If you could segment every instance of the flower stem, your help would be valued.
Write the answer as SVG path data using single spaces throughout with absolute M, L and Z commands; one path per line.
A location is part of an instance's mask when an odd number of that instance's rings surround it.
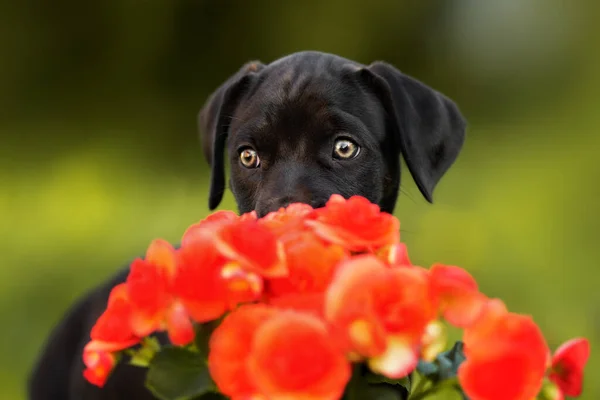
M 435 384 L 427 389 L 419 391 L 415 390 L 414 395 L 410 397 L 410 400 L 421 400 L 443 389 L 452 388 L 458 390 L 457 383 L 456 379 L 448 379 Z M 416 389 L 421 389 L 421 382 L 419 382 Z
M 415 387 L 414 390 L 411 390 L 411 394 L 408 399 L 412 400 L 415 399 L 420 393 L 424 391 L 427 384 L 431 382 L 431 381 L 424 376 L 421 375 L 419 381 Z

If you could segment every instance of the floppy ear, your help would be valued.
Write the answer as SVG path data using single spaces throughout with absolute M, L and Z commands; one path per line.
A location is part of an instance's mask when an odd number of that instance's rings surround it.
M 241 69 L 224 83 L 210 96 L 198 115 L 198 123 L 204 155 L 211 168 L 209 203 L 209 210 L 214 210 L 221 202 L 225 189 L 225 175 L 224 156 L 225 148 L 230 122 L 240 99 L 247 90 L 255 73 L 265 67 L 260 61 L 254 61 L 245 64 Z
M 433 191 L 440 180 L 456 159 L 463 145 L 465 137 L 466 122 L 459 109 L 453 101 L 419 81 L 402 73 L 394 67 L 384 62 L 374 62 L 361 72 L 369 75 L 371 81 L 377 88 L 377 93 L 389 116 L 394 136 L 411 174 L 422 194 L 428 202 L 433 203 Z

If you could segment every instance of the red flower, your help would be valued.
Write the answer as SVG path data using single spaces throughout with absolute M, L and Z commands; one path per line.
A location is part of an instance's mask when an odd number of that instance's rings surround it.
M 268 214 L 260 220 L 263 225 L 268 227 L 272 233 L 282 240 L 285 240 L 287 235 L 294 235 L 309 228 L 305 226 L 305 221 L 311 218 L 314 214 L 314 209 L 309 205 L 301 203 L 293 203 L 286 207 L 274 212 Z
M 95 342 L 108 344 L 104 350 L 111 351 L 121 350 L 129 347 L 139 342 L 141 338 L 133 332 L 130 325 L 130 321 L 133 311 L 132 305 L 128 298 L 126 285 L 124 283 L 116 286 L 112 289 L 108 300 L 106 309 L 97 320 L 91 330 L 90 337 Z
M 139 343 L 140 338 L 134 334 L 130 326 L 130 321 L 133 309 L 127 295 L 127 289 L 125 284 L 119 284 L 113 288 L 109 296 L 107 307 L 95 323 L 90 333 L 91 341 L 84 347 L 83 360 L 86 367 L 83 374 L 87 381 L 102 388 L 116 363 L 115 353 Z
M 206 238 L 201 240 L 197 237 L 194 241 L 181 248 L 179 252 L 179 267 L 174 282 L 173 291 L 183 304 L 193 320 L 200 323 L 210 321 L 218 318 L 231 308 L 242 302 L 257 300 L 262 293 L 262 279 L 254 273 L 245 271 L 238 265 L 230 262 L 221 254 L 217 250 L 210 239 Z
M 281 277 L 287 274 L 283 244 L 269 228 L 254 220 L 246 219 L 230 224 L 226 224 L 213 232 L 214 236 L 213 244 L 220 253 L 240 266 L 243 270 L 257 273 L 263 277 Z
M 250 399 L 259 393 L 254 382 L 248 375 L 247 362 L 255 335 L 258 328 L 264 321 L 270 318 L 278 311 L 274 308 L 261 304 L 242 306 L 226 316 L 221 323 L 215 330 L 210 338 L 208 362 L 210 373 L 220 392 L 229 397 L 243 399 Z
M 86 349 L 83 354 L 83 360 L 86 367 L 83 373 L 85 379 L 92 384 L 99 387 L 103 387 L 116 364 L 117 360 L 115 355 L 109 352 Z
M 457 327 L 464 328 L 468 327 L 478 316 L 487 298 L 478 290 L 478 286 L 475 280 L 468 272 L 463 269 L 458 267 L 439 264 L 434 264 L 430 270 L 430 277 L 433 290 L 440 302 L 440 309 L 444 318 L 451 324 Z
M 564 395 L 572 397 L 578 397 L 582 392 L 584 368 L 590 356 L 590 345 L 588 340 L 584 338 L 576 338 L 568 341 L 561 345 L 556 351 L 552 357 L 551 364 L 551 371 L 549 377 L 550 380 L 555 383 Z
M 279 309 L 286 310 L 293 310 L 314 315 L 322 319 L 324 318 L 325 294 L 317 292 L 315 293 L 292 293 L 269 299 L 268 304 Z
M 181 243 L 182 247 L 184 247 L 199 238 L 204 238 L 212 236 L 214 234 L 214 230 L 221 226 L 240 220 L 240 216 L 231 211 L 220 210 L 211 214 L 201 221 L 194 224 L 187 228 L 183 235 Z M 252 219 L 252 216 L 256 217 L 256 213 L 245 216 L 245 219 Z
M 284 311 L 258 304 L 242 306 L 227 316 L 213 334 L 210 341 L 209 370 L 221 393 L 236 399 L 252 398 L 279 399 L 339 399 L 350 377 L 350 366 L 342 351 L 331 337 L 324 322 L 315 316 L 293 311 Z
M 458 375 L 461 386 L 468 397 L 472 400 L 531 400 L 539 393 L 544 379 L 548 349 L 545 341 L 539 328 L 530 317 L 508 312 L 500 300 L 490 300 L 483 308 L 478 318 L 465 330 L 463 339 L 466 360 L 459 368 Z
M 349 250 L 357 252 L 364 251 L 372 251 L 387 245 L 395 244 L 399 239 L 399 221 L 392 215 L 380 211 L 379 206 L 371 203 L 366 198 L 358 196 L 351 197 L 347 200 L 339 195 L 332 195 L 324 208 L 316 209 L 315 218 L 305 222 L 313 228 L 316 234 L 325 240 L 343 246 Z
M 259 389 L 260 393 L 271 399 L 295 399 L 336 400 L 340 398 L 351 375 L 350 365 L 341 349 L 331 337 L 324 322 L 320 319 L 308 314 L 290 311 L 280 312 L 262 323 L 256 331 L 248 361 L 248 372 Z
M 325 314 L 328 320 L 343 337 L 351 355 L 366 357 L 372 370 L 392 378 L 399 378 L 408 374 L 417 365 L 420 342 L 426 327 L 435 317 L 436 310 L 434 300 L 429 285 L 427 271 L 420 268 L 389 268 L 373 255 L 361 255 L 342 263 L 326 294 Z
M 292 293 L 311 293 L 324 292 L 330 283 L 339 262 L 349 256 L 341 246 L 333 245 L 326 245 L 311 233 L 304 232 L 299 234 L 285 244 L 285 250 L 288 272 L 288 276 L 270 279 L 268 283 L 268 295 L 273 296 L 279 296 Z
M 166 329 L 172 343 L 179 345 L 184 345 L 192 341 L 194 337 L 193 327 L 183 307 L 173 295 L 173 285 L 177 270 L 177 254 L 173 247 L 164 240 L 154 240 L 149 247 L 146 254 L 145 260 L 137 259 L 132 263 L 130 273 L 127 278 L 126 283 L 128 291 L 128 296 L 134 310 L 131 317 L 131 325 L 137 336 L 146 336 L 158 330 Z
M 404 243 L 395 243 L 395 244 L 383 247 L 377 253 L 378 257 L 383 261 L 388 264 L 392 266 L 413 266 L 413 265 L 409 258 L 407 248 Z

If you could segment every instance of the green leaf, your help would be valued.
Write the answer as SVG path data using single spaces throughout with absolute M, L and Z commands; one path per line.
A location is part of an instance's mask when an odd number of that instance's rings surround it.
M 198 353 L 179 347 L 171 347 L 164 347 L 160 352 L 155 355 L 150 364 L 146 379 L 146 387 L 158 398 L 164 400 L 183 400 L 192 399 L 216 390 L 213 382 L 210 376 L 207 364 L 201 358 Z
M 159 342 L 156 338 L 152 337 L 147 337 L 143 339 L 140 347 L 137 349 L 131 349 L 127 352 L 130 356 L 129 364 L 140 367 L 148 367 L 152 359 L 157 352 L 159 352 L 161 347 Z

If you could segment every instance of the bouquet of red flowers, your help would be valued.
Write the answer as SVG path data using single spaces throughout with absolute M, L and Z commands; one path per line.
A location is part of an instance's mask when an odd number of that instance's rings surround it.
M 91 331 L 91 340 L 84 349 L 85 379 L 98 386 L 103 386 L 116 364 L 126 357 L 132 364 L 148 368 L 146 385 L 160 399 L 227 398 L 238 400 L 307 400 L 424 398 L 440 390 L 455 390 L 471 400 L 503 400 L 560 399 L 581 394 L 584 367 L 591 351 L 585 338 L 570 339 L 552 355 L 542 334 L 531 317 L 509 312 L 501 300 L 486 298 L 471 275 L 457 266 L 435 264 L 428 269 L 411 264 L 404 244 L 399 241 L 399 221 L 358 195 L 348 200 L 334 194 L 324 208 L 316 209 L 297 203 L 259 219 L 254 212 L 242 215 L 220 210 L 188 228 L 178 249 L 163 240 L 152 241 L 144 259 L 133 260 L 127 280 L 112 289 L 106 308 Z M 446 324 L 463 329 L 463 338 L 447 350 Z M 166 333 L 169 338 L 161 344 L 154 335 Z

